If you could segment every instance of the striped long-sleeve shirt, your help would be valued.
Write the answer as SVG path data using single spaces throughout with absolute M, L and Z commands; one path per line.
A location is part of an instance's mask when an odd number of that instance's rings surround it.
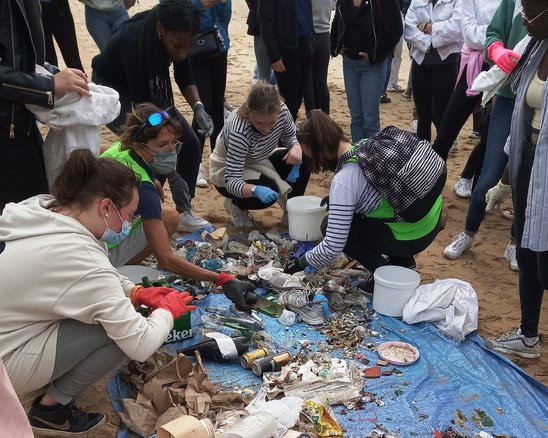
M 343 250 L 346 244 L 354 214 L 366 214 L 376 209 L 380 205 L 381 195 L 368 182 L 358 164 L 350 162 L 345 164 L 335 175 L 330 187 L 329 196 L 329 219 L 325 237 L 320 244 L 306 253 L 306 261 L 315 268 L 322 268 L 334 260 Z
M 268 158 L 279 145 L 280 140 L 285 147 L 289 149 L 293 144 L 298 143 L 296 137 L 296 127 L 292 117 L 286 105 L 282 102 L 276 124 L 269 134 L 263 135 L 255 129 L 251 122 L 237 115 L 237 111 L 233 111 L 227 120 L 221 134 L 221 138 L 227 149 L 225 176 L 225 185 L 228 192 L 239 197 L 243 197 L 243 188 L 246 182 L 241 178 L 246 163 L 257 163 Z

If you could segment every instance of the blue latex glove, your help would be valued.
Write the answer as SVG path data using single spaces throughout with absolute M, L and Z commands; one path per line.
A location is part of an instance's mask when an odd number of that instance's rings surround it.
M 275 202 L 278 198 L 279 194 L 268 187 L 264 186 L 256 185 L 252 191 L 253 196 L 259 199 L 263 204 L 269 204 Z
M 294 164 L 289 174 L 286 179 L 287 182 L 292 184 L 293 183 L 296 181 L 299 176 L 299 172 L 301 164 L 302 163 L 298 163 Z

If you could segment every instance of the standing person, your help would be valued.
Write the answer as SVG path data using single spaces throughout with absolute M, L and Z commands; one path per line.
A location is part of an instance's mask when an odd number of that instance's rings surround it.
M 172 328 L 174 319 L 196 307 L 187 305 L 193 298 L 187 293 L 168 288 L 142 288 L 119 274 L 109 261 L 104 242 L 119 241 L 135 218 L 134 213 L 138 203 L 137 187 L 139 183 L 134 172 L 114 160 L 95 158 L 89 150 L 79 149 L 71 154 L 52 187 L 53 196 L 40 195 L 17 204 L 9 203 L 0 217 L 0 268 L 2 280 L 0 290 L 2 325 L 0 329 L 0 355 L 17 394 L 24 395 L 48 385 L 48 389 L 33 401 L 28 416 L 34 432 L 50 436 L 72 436 L 93 430 L 106 421 L 104 413 L 83 413 L 74 401 L 85 389 L 110 372 L 126 358 L 144 361 L 159 348 Z M 142 304 L 154 309 L 146 319 L 134 309 Z M 28 274 L 30 266 L 38 289 L 29 285 Z
M 312 109 L 320 109 L 329 115 L 330 110 L 330 96 L 327 81 L 330 53 L 330 28 L 332 5 L 332 0 L 316 0 L 311 2 L 312 6 L 313 33 L 310 37 L 312 60 L 304 96 L 305 108 L 307 113 Z
M 200 143 L 191 126 L 175 107 L 169 70 L 172 63 L 176 83 L 188 103 L 192 108 L 199 130 L 206 136 L 212 135 L 214 127 L 211 117 L 206 112 L 193 78 L 191 62 L 188 55 L 199 32 L 199 13 L 190 0 L 166 0 L 149 10 L 137 14 L 123 24 L 109 41 L 105 49 L 92 60 L 94 82 L 114 88 L 120 93 L 121 111 L 119 117 L 107 126 L 119 136 L 123 131 L 125 115 L 131 111 L 133 105 L 150 101 L 160 108 L 171 108 L 171 111 L 179 113 L 178 119 L 183 129 L 180 139 L 183 145 L 177 163 L 177 171 L 188 185 L 192 198 L 195 194 L 195 188 L 201 157 Z M 180 216 L 179 231 L 191 231 L 208 225 L 207 221 L 193 215 Z
M 210 157 L 210 171 L 211 179 L 216 188 L 225 198 L 224 205 L 230 216 L 232 223 L 237 227 L 247 227 L 252 226 L 248 211 L 268 208 L 278 201 L 284 212 L 283 222 L 287 216 L 285 209 L 287 198 L 304 194 L 310 176 L 307 161 L 302 161 L 302 150 L 296 138 L 296 126 L 286 104 L 282 102 L 276 87 L 261 80 L 251 87 L 245 103 L 228 117 L 215 149 Z M 284 148 L 277 148 L 280 143 Z
M 45 61 L 44 42 L 41 20 L 40 4 L 38 0 L 8 0 L 0 2 L 0 23 L 2 30 L 13 29 L 13 32 L 0 32 L 0 176 L 0 214 L 6 203 L 20 201 L 34 195 L 48 192 L 42 149 L 42 138 L 36 124 L 34 115 L 26 108 L 24 104 L 34 104 L 53 109 L 56 98 L 72 91 L 89 96 L 88 79 L 82 71 L 70 68 L 58 72 L 52 77 L 41 76 L 35 73 L 36 65 L 44 66 Z
M 274 72 L 276 76 L 278 87 L 281 95 L 284 99 L 294 120 L 296 120 L 303 98 L 311 62 L 310 37 L 313 31 L 311 0 L 258 0 L 258 17 L 260 28 L 260 32 Z
M 522 10 L 523 22 L 528 32 L 533 38 L 514 73 L 510 75 L 510 82 L 517 93 L 506 150 L 509 156 L 509 170 L 513 201 L 514 219 L 517 242 L 517 257 L 519 268 L 519 292 L 521 312 L 520 327 L 495 338 L 487 339 L 487 346 L 497 351 L 513 354 L 527 358 L 536 358 L 540 356 L 539 324 L 544 291 L 548 289 L 548 127 L 547 119 L 548 99 L 548 0 L 522 0 Z
M 227 70 L 228 66 L 227 53 L 230 46 L 230 41 L 228 33 L 228 28 L 232 12 L 232 0 L 193 0 L 195 6 L 200 12 L 200 34 L 216 26 L 221 34 L 224 44 L 221 52 L 211 58 L 202 60 L 191 58 L 194 78 L 206 112 L 211 115 L 215 127 L 209 138 L 211 150 L 213 151 L 216 140 L 224 124 L 224 98 L 226 87 Z M 200 141 L 202 156 L 206 138 L 199 131 L 199 127 L 195 116 L 192 125 Z M 207 181 L 204 176 L 202 163 L 200 166 L 196 186 L 201 187 L 208 187 Z
M 128 3 L 123 0 L 80 0 L 85 6 L 85 17 L 86 27 L 100 51 L 103 51 L 108 41 L 112 35 L 123 23 L 129 19 L 129 15 L 125 5 Z
M 481 102 L 481 93 L 471 90 L 472 83 L 480 72 L 488 69 L 488 64 L 484 59 L 483 50 L 486 39 L 486 30 L 502 0 L 462 0 L 462 31 L 464 42 L 461 53 L 460 67 L 455 88 L 444 113 L 433 148 L 443 159 L 447 160 L 449 152 L 460 131 L 471 114 L 479 109 Z M 467 181 L 470 189 L 472 185 L 472 179 Z
M 341 127 L 321 111 L 313 110 L 299 128 L 298 136 L 305 155 L 309 157 L 311 172 L 331 171 L 335 172 L 329 191 L 329 214 L 324 220 L 322 227 L 325 237 L 318 245 L 290 263 L 286 268 L 286 272 L 295 273 L 310 265 L 318 269 L 327 266 L 343 251 L 356 260 L 372 273 L 380 266 L 391 264 L 415 269 L 414 256 L 429 246 L 439 231 L 442 207 L 441 195 L 433 199 L 433 205 L 424 217 L 413 223 L 396 221 L 395 211 L 375 188 L 371 185 L 361 169 L 356 156 L 356 148 L 344 134 Z
M 421 139 L 431 141 L 431 127 L 432 121 L 438 130 L 444 113 L 453 91 L 458 71 L 458 66 L 463 39 L 461 22 L 462 10 L 461 0 L 413 0 L 410 5 L 405 16 L 405 25 L 404 38 L 411 45 L 410 53 L 412 58 L 413 96 L 418 115 L 417 136 Z
M 397 0 L 372 1 L 362 0 L 338 0 L 331 33 L 331 54 L 334 58 L 341 53 L 343 60 L 344 81 L 351 120 L 351 131 L 352 141 L 357 141 L 371 136 L 380 130 L 380 121 L 379 104 L 386 78 L 387 58 L 393 51 L 402 34 L 402 24 L 400 8 Z
M 477 233 L 485 216 L 486 203 L 485 198 L 487 191 L 499 181 L 507 164 L 508 158 L 504 148 L 510 129 L 515 96 L 508 85 L 500 88 L 492 107 L 483 164 L 477 183 L 472 193 L 463 231 L 455 236 L 452 241 L 443 251 L 444 256 L 450 259 L 457 259 L 466 251 L 472 248 Z M 487 28 L 484 53 L 489 61 L 495 63 L 506 73 L 511 73 L 521 56 L 511 49 L 525 36 L 525 28 L 520 14 L 521 2 L 512 0 L 502 0 L 499 6 Z M 508 257 L 512 265 L 512 259 L 515 254 L 515 244 L 511 237 L 505 252 L 513 257 Z
M 65 63 L 67 67 L 73 68 L 84 71 L 80 57 L 73 17 L 69 5 L 68 0 L 40 0 L 42 11 L 42 23 L 45 39 L 46 62 L 58 67 L 58 61 L 53 40 L 54 37 L 61 51 Z
M 391 92 L 398 92 L 402 93 L 405 89 L 399 85 L 399 73 L 401 65 L 402 60 L 403 38 L 403 33 L 395 48 L 393 56 L 388 69 L 388 82 L 386 91 Z M 402 15 L 402 21 L 403 23 L 404 8 L 406 8 L 404 0 L 399 0 L 400 8 Z
M 137 105 L 126 117 L 126 123 L 120 139 L 104 152 L 102 156 L 113 158 L 133 170 L 139 177 L 140 183 L 138 188 L 139 198 L 135 212 L 138 216 L 126 239 L 109 243 L 109 258 L 113 266 L 117 267 L 127 264 L 138 264 L 151 254 L 154 254 L 160 267 L 165 270 L 192 279 L 211 282 L 223 287 L 225 295 L 234 302 L 239 310 L 250 311 L 244 300 L 244 294 L 255 289 L 253 284 L 241 281 L 225 273 L 218 273 L 204 269 L 176 255 L 171 247 L 170 240 L 178 225 L 179 217 L 177 210 L 162 204 L 161 195 L 155 181 L 157 175 L 168 175 L 170 179 L 175 172 L 178 149 L 182 146 L 178 140 L 182 128 L 177 119 L 170 117 L 168 113 L 149 103 Z
M 247 34 L 253 36 L 253 41 L 256 64 L 254 69 L 253 80 L 263 80 L 272 84 L 276 84 L 276 78 L 271 66 L 271 62 L 262 37 L 260 33 L 260 26 L 257 12 L 258 6 L 258 0 L 246 0 L 249 10 L 247 20 L 246 22 L 248 26 Z

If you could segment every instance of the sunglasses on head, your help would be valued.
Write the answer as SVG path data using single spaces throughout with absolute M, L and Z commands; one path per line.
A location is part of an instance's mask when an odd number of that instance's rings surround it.
M 136 141 L 147 126 L 154 127 L 161 125 L 164 121 L 168 121 L 170 119 L 169 114 L 165 111 L 159 111 L 161 112 L 156 112 L 147 117 L 145 121 L 137 130 L 133 136 L 133 141 Z

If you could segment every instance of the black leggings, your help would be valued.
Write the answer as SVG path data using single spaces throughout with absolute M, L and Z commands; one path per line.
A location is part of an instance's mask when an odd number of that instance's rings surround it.
M 214 130 L 210 138 L 211 151 L 214 150 L 216 140 L 224 125 L 224 98 L 226 86 L 227 70 L 227 54 L 225 53 L 210 60 L 199 62 L 192 62 L 194 80 L 198 89 L 201 101 L 207 113 L 212 117 L 214 125 Z M 206 138 L 197 132 L 198 126 L 194 118 L 191 125 L 200 141 L 202 154 Z
M 432 121 L 439 132 L 445 110 L 453 93 L 456 78 L 458 71 L 458 63 L 434 64 L 418 64 L 414 59 L 412 63 L 413 89 L 413 95 L 418 117 L 417 136 L 422 140 L 431 140 L 431 125 Z
M 79 69 L 84 71 L 80 57 L 78 47 L 73 17 L 69 5 L 68 0 L 53 0 L 51 1 L 41 2 L 42 10 L 42 21 L 44 32 L 46 53 L 45 58 L 47 62 L 58 67 L 58 61 L 53 41 L 54 36 L 61 51 L 65 63 L 67 67 Z
M 481 94 L 474 96 L 469 96 L 465 93 L 468 87 L 466 75 L 467 69 L 465 68 L 457 84 L 443 113 L 443 117 L 441 123 L 438 127 L 437 137 L 432 146 L 435 152 L 439 155 L 446 161 L 450 150 L 459 133 L 470 115 L 478 106 L 481 102 Z
M 227 191 L 225 187 L 216 187 L 217 191 L 222 195 L 227 198 L 233 199 L 237 207 L 243 210 L 259 210 L 267 208 L 273 205 L 276 201 L 269 204 L 262 203 L 259 199 L 254 197 L 250 198 L 243 198 L 237 197 Z M 292 189 L 287 198 L 304 195 L 310 177 L 309 160 L 303 155 L 303 161 L 299 170 L 299 176 L 294 183 L 289 183 Z M 284 162 L 283 158 L 288 152 L 284 149 L 280 149 L 272 154 L 269 158 L 280 178 L 285 180 L 289 174 L 293 166 Z M 278 186 L 274 180 L 264 175 L 260 175 L 259 179 L 247 180 L 245 182 L 250 184 L 266 186 L 278 193 Z
M 524 146 L 521 160 L 519 164 L 517 181 L 513 190 L 514 225 L 516 233 L 517 245 L 516 255 L 519 268 L 519 292 L 521 308 L 521 332 L 527 337 L 537 336 L 544 290 L 548 290 L 548 251 L 538 252 L 520 247 L 524 229 L 526 206 L 532 167 L 535 153 L 535 146 L 529 143 Z

